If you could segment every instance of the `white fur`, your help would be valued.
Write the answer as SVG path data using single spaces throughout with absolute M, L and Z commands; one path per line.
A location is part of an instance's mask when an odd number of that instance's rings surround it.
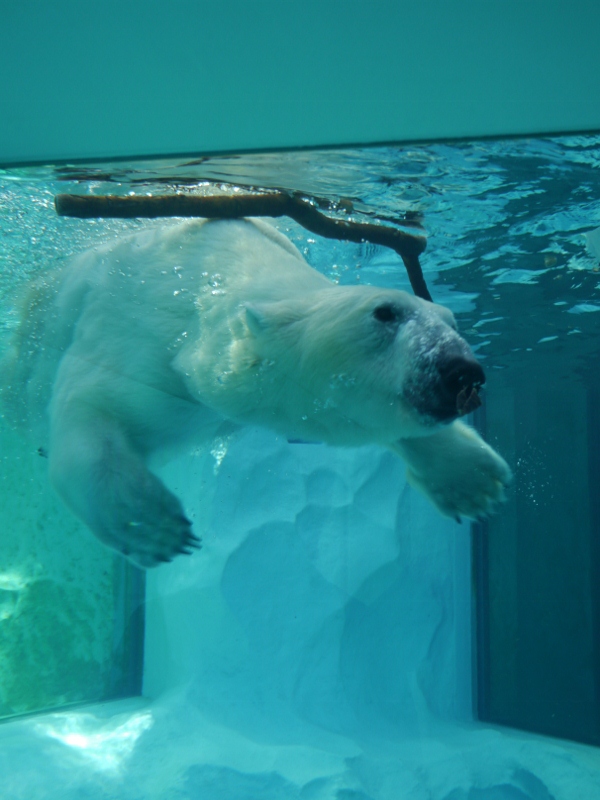
M 242 424 L 262 424 L 290 437 L 350 446 L 374 443 L 390 447 L 408 462 L 410 479 L 447 515 L 477 517 L 492 510 L 511 475 L 504 461 L 469 428 L 457 421 L 442 429 L 402 394 L 408 384 L 422 388 L 424 403 L 439 354 L 459 341 L 450 312 L 399 291 L 367 287 L 338 287 L 310 267 L 289 241 L 269 225 L 256 220 L 217 222 L 195 221 L 143 231 L 80 256 L 50 285 L 52 296 L 31 304 L 21 333 L 36 338 L 37 347 L 22 343 L 12 364 L 11 395 L 25 392 L 30 408 L 48 406 L 50 477 L 63 498 L 104 542 L 118 549 L 142 566 L 151 566 L 194 545 L 180 502 L 146 467 L 151 454 L 179 447 L 191 440 L 202 441 Z M 374 319 L 373 310 L 382 303 L 392 303 L 404 313 L 399 324 L 383 325 Z

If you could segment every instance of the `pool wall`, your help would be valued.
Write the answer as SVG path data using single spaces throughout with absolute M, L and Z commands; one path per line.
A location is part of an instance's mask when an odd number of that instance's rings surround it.
M 333 145 L 600 129 L 600 54 L 598 48 L 598 4 L 593 0 L 504 0 L 500 3 L 471 0 L 410 2 L 351 0 L 306 0 L 302 2 L 223 0 L 217 3 L 180 0 L 169 4 L 155 0 L 107 0 L 82 7 L 78 0 L 59 0 L 51 4 L 29 0 L 4 7 L 0 27 L 0 164 Z

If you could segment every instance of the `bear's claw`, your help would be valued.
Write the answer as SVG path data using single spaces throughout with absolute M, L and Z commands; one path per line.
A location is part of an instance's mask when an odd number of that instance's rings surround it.
M 194 551 L 202 548 L 202 543 L 201 539 L 190 531 L 181 546 L 174 551 L 179 554 L 192 555 Z M 186 519 L 187 524 L 191 527 L 192 523 Z

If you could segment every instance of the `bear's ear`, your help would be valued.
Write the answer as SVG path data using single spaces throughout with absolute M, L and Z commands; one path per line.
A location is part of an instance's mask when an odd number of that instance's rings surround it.
M 275 331 L 279 331 L 287 325 L 298 320 L 300 316 L 298 309 L 288 302 L 284 301 L 277 302 L 255 303 L 245 305 L 246 321 L 249 329 L 252 334 L 257 337 L 263 335 L 268 331 L 272 333 Z
M 254 305 L 245 305 L 246 321 L 249 329 L 253 335 L 258 336 L 265 332 L 269 326 L 269 322 L 268 307 L 265 305 L 252 304 Z

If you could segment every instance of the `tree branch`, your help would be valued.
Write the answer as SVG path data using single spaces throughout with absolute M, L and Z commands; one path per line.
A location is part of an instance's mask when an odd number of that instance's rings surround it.
M 311 232 L 326 238 L 345 240 L 359 243 L 366 241 L 391 248 L 401 256 L 415 295 L 427 300 L 432 300 L 420 267 L 419 256 L 426 248 L 426 237 L 411 234 L 396 228 L 370 223 L 362 223 L 329 217 L 323 214 L 307 199 L 301 195 L 282 192 L 265 193 L 206 196 L 181 194 L 157 196 L 107 196 L 59 194 L 55 198 L 55 207 L 58 215 L 81 218 L 148 218 L 171 217 L 199 217 L 215 219 L 231 219 L 249 216 L 290 217 Z

